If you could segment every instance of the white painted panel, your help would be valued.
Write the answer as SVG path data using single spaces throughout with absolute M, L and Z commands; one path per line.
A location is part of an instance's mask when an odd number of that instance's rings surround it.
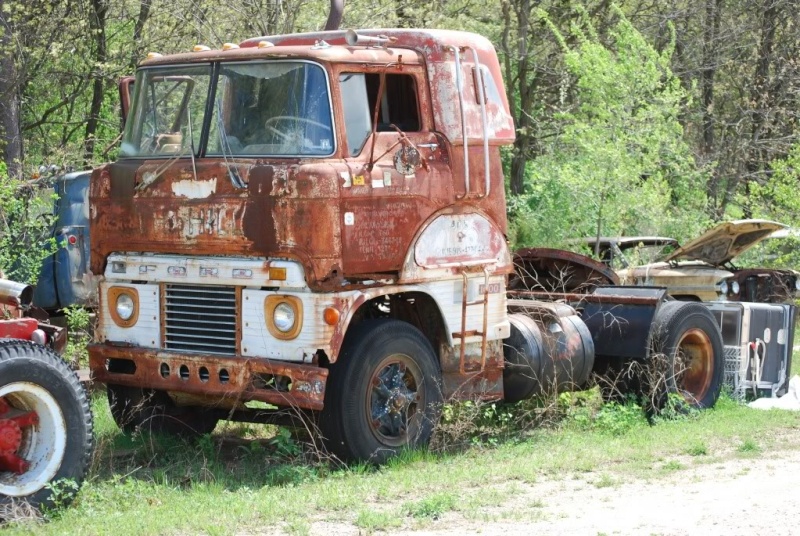
M 261 357 L 291 361 L 310 361 L 317 349 L 322 349 L 329 352 L 333 328 L 323 322 L 323 310 L 333 304 L 333 296 L 329 294 L 295 293 L 290 294 L 277 292 L 246 289 L 242 293 L 242 354 L 246 356 Z M 273 337 L 268 330 L 265 317 L 264 304 L 267 297 L 274 295 L 290 295 L 299 298 L 303 307 L 303 326 L 297 338 L 290 340 L 280 340 Z
M 285 260 L 267 260 L 262 258 L 206 257 L 163 255 L 130 255 L 114 254 L 109 257 L 105 274 L 106 281 L 129 281 L 133 280 L 157 283 L 163 282 L 167 283 L 259 287 L 265 286 L 283 288 L 306 289 L 303 267 L 297 262 Z M 268 267 L 286 269 L 286 277 L 285 281 L 269 280 Z
M 455 332 L 461 331 L 462 314 L 463 278 L 459 278 L 419 285 L 420 289 L 431 295 L 441 309 L 445 322 L 448 336 Z M 501 276 L 489 277 L 490 290 L 501 290 L 489 293 L 487 325 L 488 340 L 502 339 L 508 337 L 510 333 L 510 326 L 507 318 L 505 286 L 505 278 Z M 484 305 L 471 305 L 467 307 L 466 324 L 465 330 L 483 330 Z M 469 278 L 468 295 L 468 301 L 476 301 L 480 296 L 478 292 L 480 286 L 484 284 L 484 277 L 475 275 Z M 479 341 L 480 337 L 467 338 L 468 342 Z M 461 341 L 457 339 L 450 342 L 457 344 Z
M 160 348 L 160 310 L 159 289 L 158 285 L 140 284 L 122 284 L 110 282 L 103 282 L 100 288 L 103 297 L 102 301 L 104 305 L 101 310 L 103 328 L 101 335 L 105 341 L 124 342 L 147 348 Z M 124 328 L 117 325 L 110 316 L 110 309 L 116 305 L 108 302 L 107 293 L 108 287 L 136 288 L 139 298 L 139 311 L 137 323 L 132 327 Z

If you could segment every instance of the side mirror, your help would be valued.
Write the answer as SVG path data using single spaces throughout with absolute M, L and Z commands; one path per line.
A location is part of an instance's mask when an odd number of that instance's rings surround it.
M 135 77 L 130 76 L 119 79 L 118 86 L 120 98 L 121 110 L 122 128 L 124 128 L 133 94 Z

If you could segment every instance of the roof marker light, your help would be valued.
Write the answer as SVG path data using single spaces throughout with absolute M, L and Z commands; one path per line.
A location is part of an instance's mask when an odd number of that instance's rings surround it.
M 161 53 L 154 52 L 150 52 L 146 55 L 146 59 L 150 59 L 159 58 L 163 56 Z
M 195 45 L 192 49 L 193 52 L 198 52 L 209 51 L 210 49 L 211 48 L 205 45 L 197 44 L 199 45 Z
M 237 44 L 227 42 L 229 43 L 224 43 L 222 46 L 222 50 L 224 51 L 236 49 L 241 48 Z
M 269 48 L 275 46 L 274 44 L 268 41 L 260 41 L 258 44 L 258 48 Z

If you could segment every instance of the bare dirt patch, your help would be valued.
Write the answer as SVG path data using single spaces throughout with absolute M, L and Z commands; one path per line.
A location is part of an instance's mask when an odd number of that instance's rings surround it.
M 729 454 L 721 461 L 705 456 L 685 456 L 661 463 L 666 469 L 649 478 L 622 473 L 611 467 L 603 471 L 542 478 L 534 483 L 511 481 L 492 484 L 492 491 L 502 490 L 505 499 L 498 504 L 444 513 L 439 517 L 422 520 L 406 517 L 400 527 L 373 530 L 380 534 L 408 534 L 437 536 L 471 534 L 493 535 L 526 534 L 566 535 L 581 534 L 656 534 L 666 535 L 706 534 L 792 534 L 800 530 L 800 496 L 798 482 L 800 471 L 800 433 L 785 438 L 777 449 L 761 453 Z M 310 524 L 310 534 L 348 535 L 368 533 L 352 523 L 319 519 Z M 399 509 L 400 505 L 385 504 L 383 507 Z

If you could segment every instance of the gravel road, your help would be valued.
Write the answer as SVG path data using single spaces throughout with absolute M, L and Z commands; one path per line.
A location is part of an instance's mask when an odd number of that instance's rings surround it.
M 471 534 L 507 536 L 535 534 L 548 535 L 783 535 L 800 534 L 800 432 L 795 431 L 780 441 L 782 448 L 763 453 L 753 453 L 744 457 L 732 453 L 724 459 L 713 460 L 700 456 L 673 461 L 675 470 L 649 480 L 633 475 L 623 474 L 613 468 L 597 473 L 583 473 L 562 478 L 544 478 L 532 484 L 516 482 L 493 484 L 505 499 L 499 505 L 482 507 L 479 515 L 448 511 L 437 519 L 418 523 L 406 520 L 402 526 L 378 534 L 429 536 L 451 536 Z M 320 520 L 311 524 L 311 534 L 342 535 L 366 534 L 364 530 L 347 523 L 333 523 Z

